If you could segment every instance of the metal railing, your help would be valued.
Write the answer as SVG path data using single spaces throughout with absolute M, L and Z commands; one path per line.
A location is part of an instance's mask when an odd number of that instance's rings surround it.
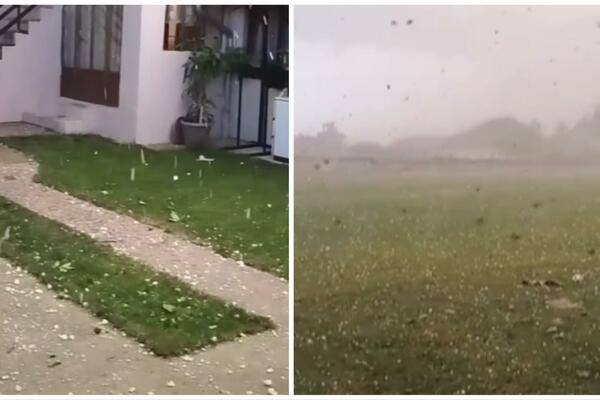
M 13 26 L 17 26 L 16 32 L 21 33 L 26 33 L 22 27 L 23 18 L 31 12 L 38 6 L 34 5 L 13 5 L 11 6 L 2 6 L 0 9 L 0 36 L 9 31 Z

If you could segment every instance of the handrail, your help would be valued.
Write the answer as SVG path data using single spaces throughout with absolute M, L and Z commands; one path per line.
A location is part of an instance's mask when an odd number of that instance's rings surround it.
M 3 19 L 15 9 L 18 7 L 15 5 L 10 5 L 12 6 L 8 6 L 8 9 L 0 15 L 0 22 Z
M 0 36 L 9 31 L 8 30 L 12 27 L 17 24 L 18 31 L 21 32 L 21 22 L 24 17 L 31 12 L 37 7 L 36 5 L 28 6 L 22 11 L 20 4 L 16 6 L 11 6 L 4 12 L 0 16 L 0 22 L 9 15 L 12 11 L 17 10 L 17 14 L 15 18 L 9 21 L 9 23 L 2 28 L 0 28 Z

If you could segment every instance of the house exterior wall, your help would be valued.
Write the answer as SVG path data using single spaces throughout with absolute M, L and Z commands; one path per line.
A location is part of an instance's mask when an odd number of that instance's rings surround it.
M 56 101 L 60 90 L 61 48 L 61 7 L 57 6 L 51 8 L 45 8 L 41 10 L 41 20 L 29 23 L 29 34 L 25 35 L 21 34 L 16 34 L 16 47 L 2 47 L 3 55 L 0 61 L 0 122 L 22 121 L 22 112 L 28 111 L 43 115 L 52 115 L 58 111 Z
M 95 133 L 120 142 L 134 142 L 142 144 L 154 144 L 174 142 L 176 120 L 186 112 L 186 101 L 182 95 L 184 88 L 182 67 L 190 52 L 163 50 L 165 5 L 125 5 L 123 16 L 119 102 L 118 108 L 89 103 L 60 96 L 62 5 L 43 10 L 41 21 L 31 23 L 29 35 L 18 35 L 16 47 L 4 47 L 3 58 L 0 62 L 0 122 L 21 121 L 24 113 L 47 117 L 65 116 L 80 120 L 86 133 Z M 218 137 L 236 138 L 237 132 L 239 83 L 236 77 L 219 77 L 209 88 L 209 95 L 216 105 L 215 120 L 211 135 Z M 257 140 L 259 92 L 245 87 L 242 101 L 242 139 Z M 230 44 L 240 48 L 246 45 L 246 22 L 244 8 L 232 8 L 225 16 L 225 23 L 237 34 Z
M 165 5 L 145 5 L 143 6 L 125 6 L 120 92 L 121 100 L 119 109 L 126 106 L 127 110 L 120 112 L 123 116 L 130 115 L 129 109 L 133 111 L 133 118 L 116 119 L 122 127 L 116 126 L 108 128 L 106 124 L 112 124 L 107 116 L 102 116 L 92 131 L 112 138 L 119 141 L 134 141 L 141 144 L 156 144 L 173 142 L 175 138 L 176 123 L 178 118 L 185 114 L 186 102 L 184 97 L 183 66 L 190 53 L 185 51 L 163 51 L 163 41 L 165 17 Z M 237 129 L 237 79 L 219 78 L 209 87 L 209 94 L 217 106 L 216 120 L 211 133 L 216 136 L 235 136 Z M 89 107 L 97 111 L 111 107 L 90 105 Z M 129 100 L 123 98 L 125 93 L 138 93 Z M 126 46 L 125 40 L 128 35 L 131 46 Z M 127 19 L 127 13 L 135 14 L 135 18 L 131 15 Z M 129 53 L 136 53 L 135 58 Z M 243 32 L 242 25 L 239 31 Z
M 112 139 L 119 142 L 136 142 L 137 131 L 139 88 L 140 50 L 140 32 L 142 13 L 141 6 L 133 6 L 125 5 L 123 15 L 123 26 L 121 50 L 121 62 L 119 100 L 119 107 L 111 107 L 89 103 L 64 97 L 59 97 L 55 100 L 59 105 L 62 114 L 81 119 L 88 132 L 98 134 Z
M 138 115 L 137 124 L 136 142 L 143 144 L 151 144 L 172 142 L 175 138 L 176 120 L 186 112 L 186 101 L 183 95 L 185 86 L 183 82 L 183 66 L 190 53 L 186 51 L 163 51 L 163 40 L 165 17 L 165 5 L 147 5 L 141 7 L 141 26 Z M 239 86 L 237 78 L 229 76 L 216 79 L 208 90 L 208 95 L 215 104 L 215 121 L 210 135 L 221 138 L 235 138 L 237 134 L 237 114 Z M 245 46 L 244 35 L 246 28 L 243 8 L 235 8 L 226 13 L 224 23 L 239 35 L 231 44 L 235 47 Z M 244 97 L 242 101 L 242 108 L 251 109 L 258 105 L 260 92 L 258 96 Z M 256 140 L 257 132 L 250 134 L 252 140 Z M 258 124 L 258 113 L 255 117 Z
M 163 39 L 165 19 L 165 5 L 147 5 L 141 6 L 140 53 L 139 82 L 139 97 L 137 117 L 136 142 L 143 144 L 167 143 L 173 141 L 175 128 L 177 119 L 185 113 L 185 105 L 182 95 L 183 87 L 183 66 L 189 54 L 188 52 L 163 50 Z

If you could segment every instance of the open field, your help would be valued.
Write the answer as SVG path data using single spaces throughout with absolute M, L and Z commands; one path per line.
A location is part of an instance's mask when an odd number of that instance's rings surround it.
M 600 165 L 584 164 L 468 163 L 385 165 L 323 163 L 296 160 L 295 200 L 295 393 L 598 393 L 600 389 L 600 296 Z
M 40 164 L 38 180 L 42 183 L 105 208 L 134 216 L 139 220 L 182 234 L 198 243 L 209 244 L 220 254 L 243 261 L 248 264 L 281 277 L 288 276 L 288 166 L 273 164 L 247 156 L 231 154 L 221 150 L 192 151 L 188 150 L 153 151 L 134 145 L 119 144 L 97 136 L 38 135 L 38 136 L 1 138 L 1 142 L 33 157 Z M 206 158 L 215 158 L 211 163 L 196 160 L 201 153 Z

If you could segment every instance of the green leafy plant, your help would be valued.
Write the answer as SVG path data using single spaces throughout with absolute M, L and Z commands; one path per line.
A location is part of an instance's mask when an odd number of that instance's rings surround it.
M 184 65 L 184 82 L 186 85 L 185 94 L 190 100 L 190 104 L 184 120 L 190 122 L 200 123 L 204 126 L 210 126 L 214 120 L 212 112 L 214 108 L 214 103 L 208 98 L 207 91 L 209 84 L 222 74 L 239 72 L 248 62 L 248 56 L 239 49 L 231 49 L 221 52 L 207 46 L 202 46 L 192 50 L 188 59 Z

